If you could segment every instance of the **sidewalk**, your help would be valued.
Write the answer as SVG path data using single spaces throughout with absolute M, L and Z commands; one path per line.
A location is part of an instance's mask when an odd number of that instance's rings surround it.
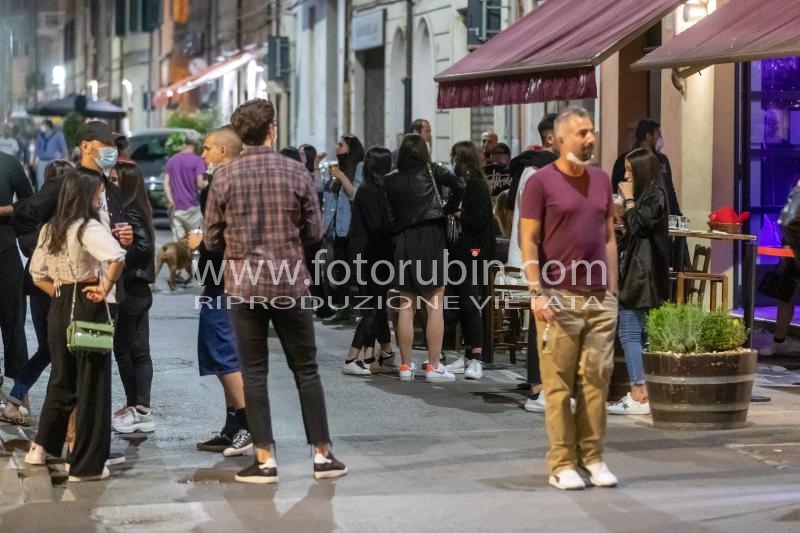
M 547 446 L 543 415 L 524 412 L 525 391 L 516 388 L 526 374 L 521 366 L 487 371 L 483 381 L 469 382 L 460 377 L 454 384 L 400 383 L 395 376 L 352 377 L 342 375 L 340 370 L 353 328 L 316 325 L 320 367 L 336 455 L 348 465 L 351 474 L 334 482 L 314 482 L 294 382 L 276 339 L 270 341 L 270 391 L 281 483 L 276 486 L 251 486 L 233 482 L 234 472 L 252 462 L 252 456 L 233 458 L 195 451 L 195 444 L 221 428 L 224 416 L 221 389 L 214 378 L 198 378 L 196 366 L 197 315 L 192 304 L 197 288 L 170 293 L 163 286 L 150 313 L 155 372 L 152 401 L 158 430 L 149 436 L 112 437 L 112 450 L 126 453 L 127 463 L 113 467 L 111 479 L 99 483 L 67 484 L 60 466 L 17 471 L 22 464 L 24 440 L 14 428 L 0 427 L 3 448 L 0 481 L 0 531 L 158 531 L 393 532 L 610 531 L 749 532 L 796 531 L 800 525 L 800 386 L 791 385 L 797 377 L 762 365 L 755 393 L 773 398 L 769 403 L 751 403 L 748 428 L 709 432 L 664 431 L 653 428 L 648 417 L 609 417 L 606 460 L 621 481 L 619 488 L 567 493 L 548 487 L 544 459 Z M 32 412 L 38 416 L 47 376 L 32 391 Z M 122 388 L 114 375 L 114 407 L 121 402 Z M 498 364 L 508 360 L 498 354 Z

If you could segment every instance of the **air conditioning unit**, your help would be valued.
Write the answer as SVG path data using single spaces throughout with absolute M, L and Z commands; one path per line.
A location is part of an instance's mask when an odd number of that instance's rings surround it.
M 62 11 L 48 11 L 38 13 L 38 21 L 37 34 L 43 36 L 48 36 L 59 35 L 63 30 L 65 25 L 66 13 Z

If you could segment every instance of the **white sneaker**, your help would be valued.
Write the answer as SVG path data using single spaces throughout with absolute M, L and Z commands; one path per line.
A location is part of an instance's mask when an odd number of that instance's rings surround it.
M 430 364 L 426 373 L 426 382 L 434 383 L 441 382 L 450 382 L 455 381 L 455 375 L 450 372 L 440 363 L 439 363 L 436 369 L 430 369 Z
M 120 417 L 112 417 L 112 428 L 119 433 L 127 434 L 139 432 L 146 433 L 154 432 L 155 428 L 154 417 L 152 410 L 142 414 L 137 408 L 129 407 L 125 413 Z
M 528 398 L 524 406 L 524 409 L 529 412 L 545 412 L 546 408 L 546 404 L 544 392 L 543 391 L 538 394 L 537 399 Z M 576 401 L 574 398 L 570 398 L 570 405 L 572 413 L 574 414 L 576 410 Z
M 590 465 L 586 465 L 584 468 L 590 473 L 590 481 L 592 485 L 599 487 L 615 487 L 618 483 L 617 477 L 612 473 L 610 471 L 604 462 L 598 462 Z
M 399 373 L 400 381 L 408 382 L 413 381 L 415 372 L 417 368 L 416 364 L 412 361 L 408 365 L 402 364 L 399 368 Z
M 545 412 L 546 405 L 543 391 L 542 393 L 541 391 L 535 399 L 529 397 L 526 401 L 524 406 L 524 410 L 531 412 Z
M 43 447 L 36 445 L 32 444 L 24 459 L 25 463 L 32 465 L 46 465 L 46 453 Z
M 452 363 L 446 366 L 446 370 L 454 374 L 464 374 L 468 363 L 463 355 L 461 357 Z
M 134 416 L 133 412 L 136 409 L 132 407 L 125 407 L 112 416 L 111 426 L 114 431 L 120 431 L 116 428 L 121 427 L 125 428 L 129 427 L 133 424 L 134 420 Z
M 787 337 L 784 341 L 779 343 L 774 341 L 768 346 L 759 350 L 759 355 L 766 356 L 770 356 L 792 354 L 800 353 L 800 342 L 792 337 Z
M 483 365 L 482 361 L 475 359 L 470 360 L 467 368 L 464 372 L 466 379 L 477 380 L 481 379 L 483 376 Z
M 626 393 L 628 394 L 616 402 L 615 402 L 607 406 L 607 410 L 608 414 L 619 415 L 650 415 L 650 409 L 649 402 L 638 402 L 632 398 L 631 393 Z
M 586 485 L 582 477 L 573 468 L 560 471 L 559 474 L 550 476 L 548 482 L 552 486 L 562 490 L 580 490 L 585 489 Z
M 342 373 L 348 375 L 363 376 L 367 376 L 371 375 L 371 371 L 362 360 L 354 360 L 350 362 L 345 362 L 342 369 Z
M 73 482 L 96 481 L 108 478 L 110 475 L 110 471 L 105 465 L 102 472 L 100 475 L 90 476 L 69 476 L 67 481 Z

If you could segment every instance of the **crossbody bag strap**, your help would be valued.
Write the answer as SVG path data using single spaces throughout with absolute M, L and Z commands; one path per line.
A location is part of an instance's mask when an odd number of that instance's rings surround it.
M 426 165 L 427 170 L 431 177 L 433 183 L 435 195 L 441 206 L 443 209 L 446 204 L 441 196 L 438 185 L 438 183 L 433 172 L 432 166 L 429 162 Z

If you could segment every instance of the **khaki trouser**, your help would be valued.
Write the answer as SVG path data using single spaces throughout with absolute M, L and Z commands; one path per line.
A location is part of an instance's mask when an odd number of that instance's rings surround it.
M 171 227 L 175 241 L 182 241 L 187 234 L 194 229 L 202 227 L 203 219 L 200 207 L 195 206 L 182 210 L 174 210 L 171 222 Z
M 579 465 L 588 465 L 602 461 L 603 443 L 606 427 L 606 401 L 613 364 L 614 339 L 616 334 L 618 303 L 616 297 L 607 292 L 598 292 L 591 295 L 581 295 L 563 290 L 546 290 L 552 307 L 559 309 L 555 299 L 563 306 L 556 315 L 556 323 L 546 328 L 546 323 L 537 320 L 537 327 L 540 367 L 546 403 L 546 424 L 550 447 L 547 456 L 549 471 L 553 476 L 568 468 L 574 469 Z M 571 412 L 570 399 L 574 395 L 577 404 L 575 415 Z M 547 330 L 547 343 L 543 347 L 543 337 Z

